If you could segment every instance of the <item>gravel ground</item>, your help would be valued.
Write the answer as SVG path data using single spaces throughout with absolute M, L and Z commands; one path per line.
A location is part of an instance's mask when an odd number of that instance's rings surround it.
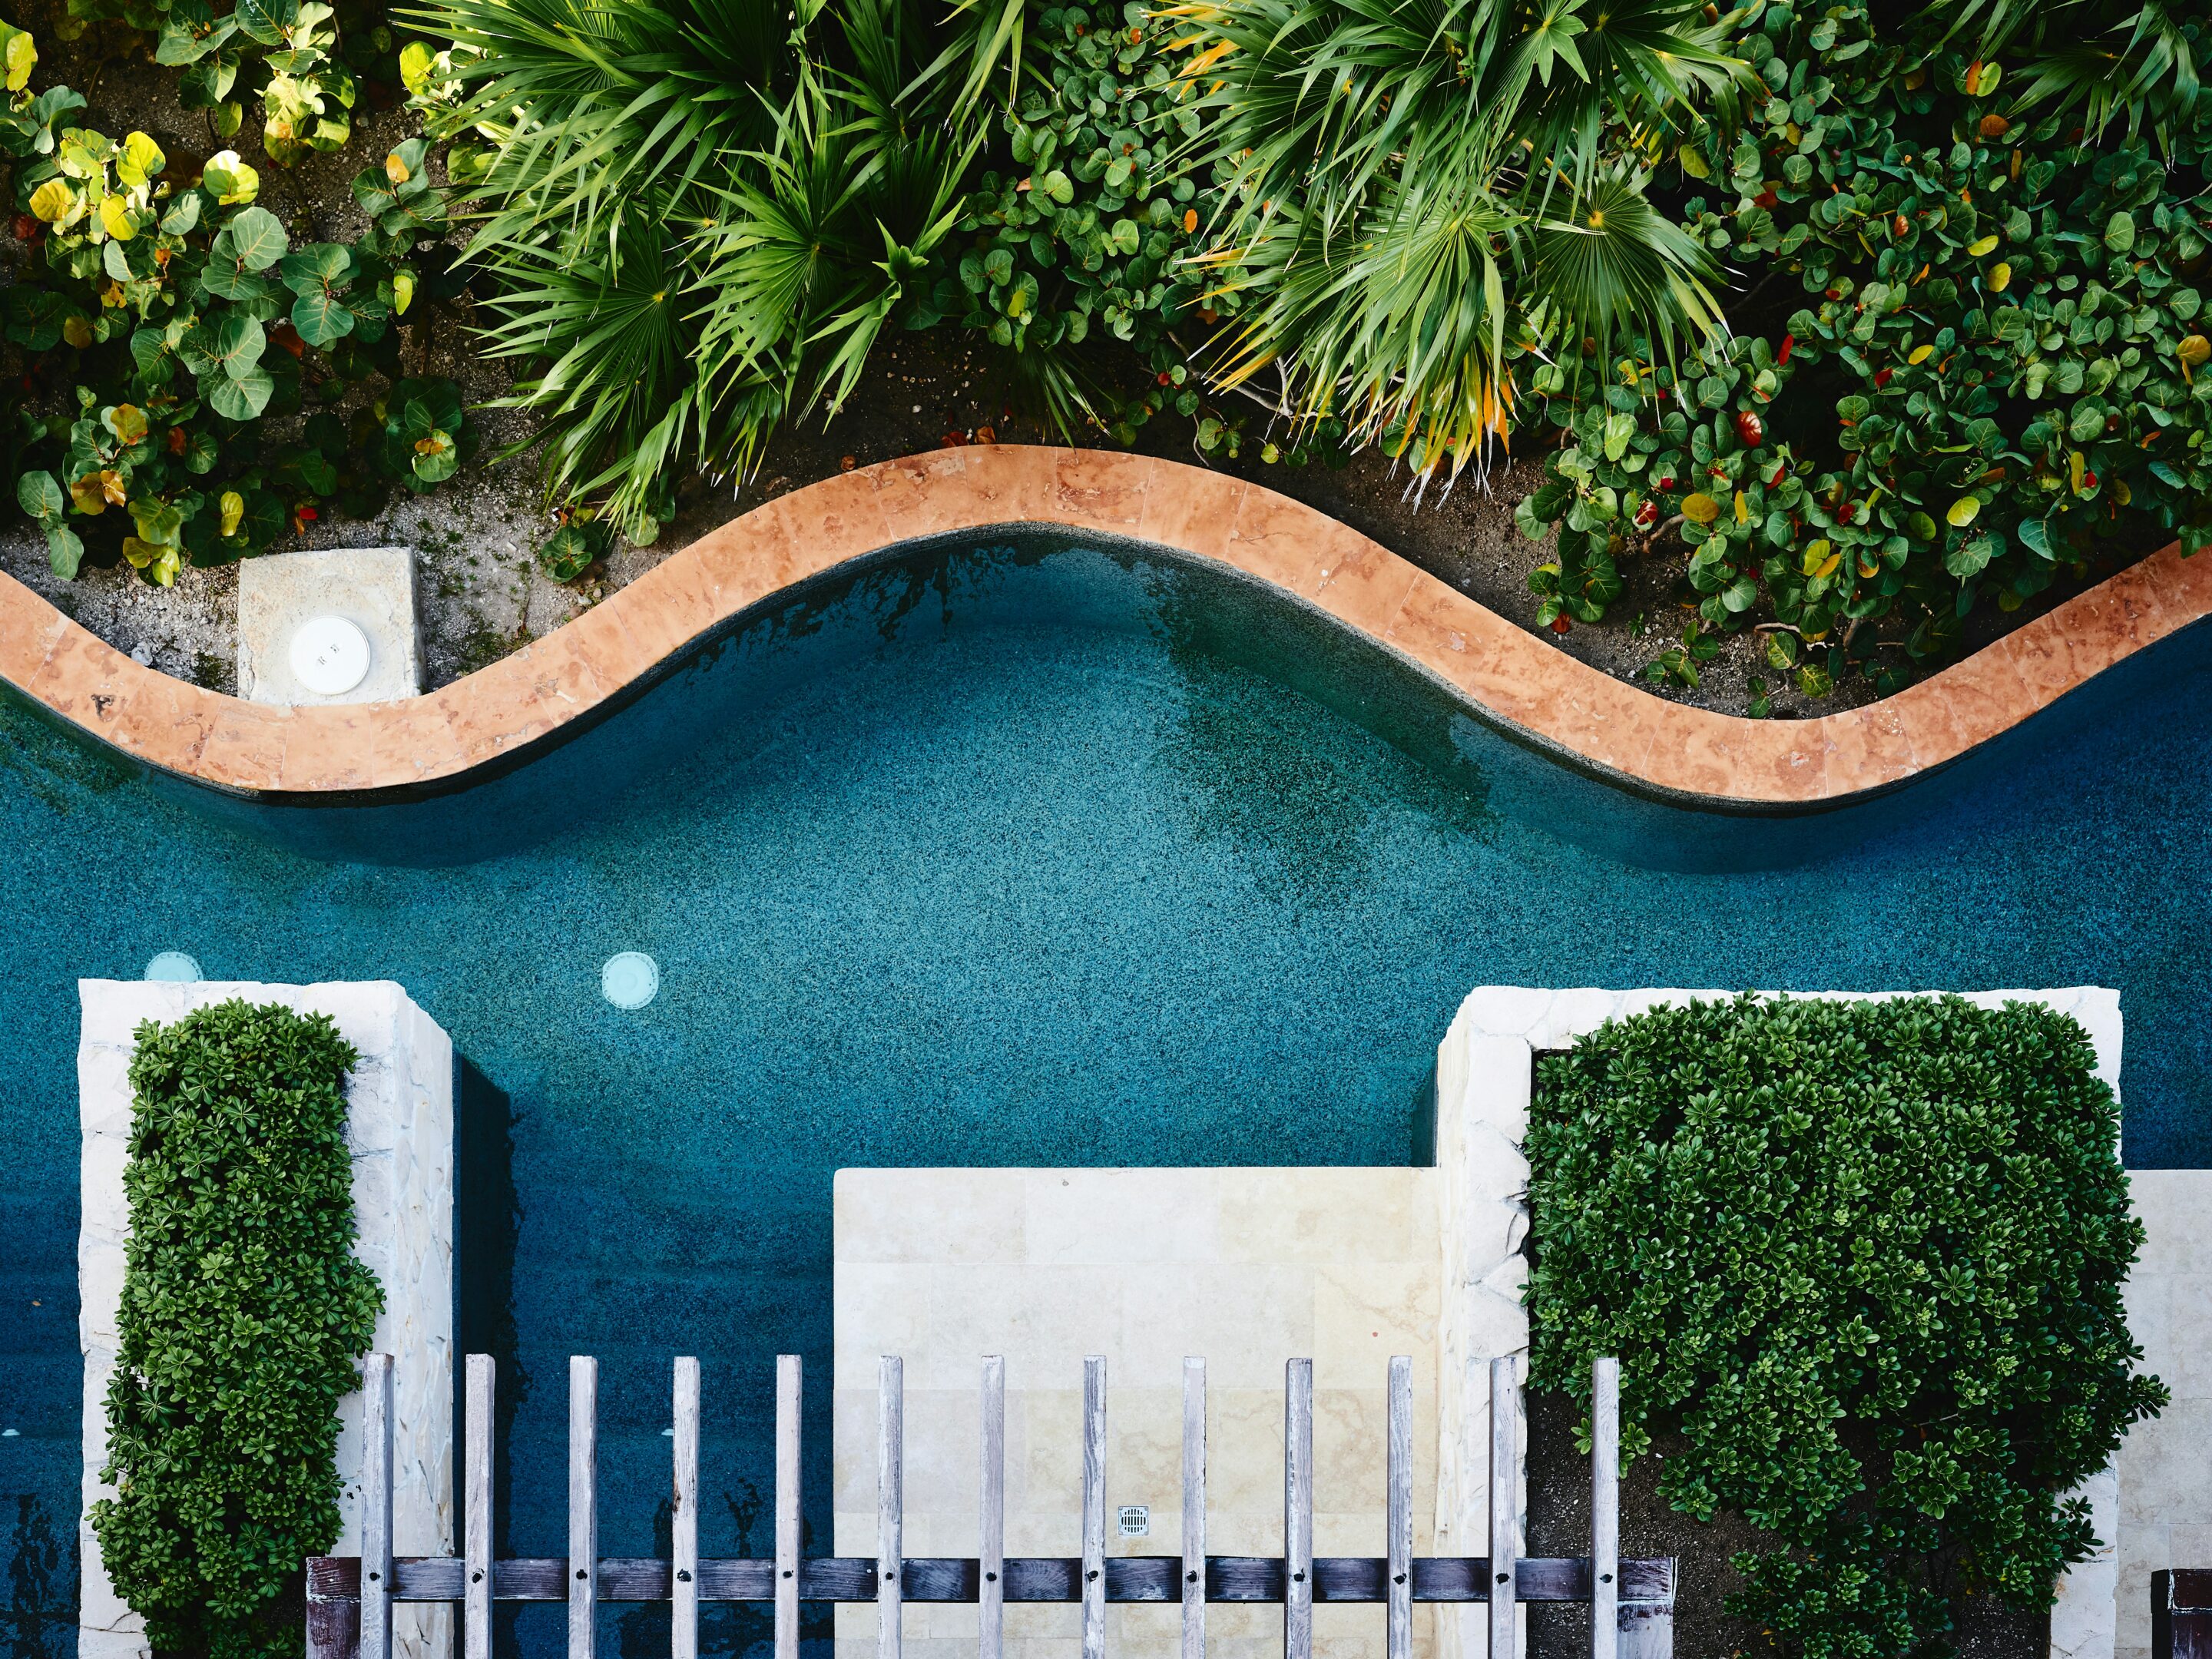
M 433 324 L 431 342 L 410 369 L 449 375 L 460 384 L 485 438 L 481 457 L 441 491 L 420 498 L 400 492 L 375 520 L 319 521 L 295 546 L 411 544 L 418 553 L 420 616 L 429 684 L 445 684 L 549 631 L 732 514 L 838 470 L 969 440 L 987 425 L 1004 441 L 1053 442 L 1056 434 L 1009 411 L 998 395 L 1004 380 L 987 355 L 942 336 L 893 335 L 877 353 L 856 400 L 826 430 L 817 419 L 790 427 L 768 447 L 758 474 L 735 490 L 695 479 L 680 492 L 678 519 L 651 549 L 623 548 L 574 584 L 554 584 L 536 568 L 532 550 L 550 528 L 529 454 L 495 465 L 486 460 L 527 434 L 514 412 L 483 407 L 509 389 L 505 368 L 470 353 L 464 312 Z M 1514 530 L 1510 509 L 1540 475 L 1536 462 L 1515 459 L 1451 491 L 1412 492 L 1404 473 L 1371 453 L 1338 470 L 1261 464 L 1255 422 L 1244 462 L 1214 465 L 1262 481 L 1370 534 L 1510 620 L 1533 630 L 1538 604 L 1525 579 L 1546 555 Z M 169 673 L 224 690 L 234 681 L 236 569 L 185 570 L 170 591 L 150 586 L 126 565 L 87 569 L 71 584 L 52 578 L 39 532 L 7 501 L 0 503 L 0 568 L 25 581 L 103 639 Z M 95 26 L 75 44 L 53 38 L 47 0 L 25 18 L 40 40 L 41 87 L 51 74 L 91 96 L 90 124 L 118 137 L 134 126 L 149 131 L 175 159 L 203 156 L 216 148 L 201 115 L 175 103 L 173 72 L 154 67 L 120 26 Z M 260 165 L 264 204 L 289 222 L 297 240 L 351 238 L 362 227 L 348 185 L 354 173 L 414 130 L 404 110 L 373 111 L 364 97 L 347 152 L 311 159 L 292 173 L 263 161 L 252 118 L 234 147 Z M 1540 637 L 1605 672 L 1645 685 L 1644 671 L 1680 639 L 1689 612 L 1674 596 L 1678 562 L 1629 566 L 1627 591 L 1606 623 Z M 1695 689 L 1659 684 L 1658 694 L 1734 714 L 1747 712 L 1754 674 L 1767 683 L 1777 716 L 1818 715 L 1871 699 L 1871 687 L 1855 678 L 1818 704 L 1802 699 L 1759 659 L 1759 642 L 1747 635 L 1725 639 Z M 1201 465 L 1188 422 L 1164 416 L 1141 433 L 1143 451 Z M 1968 645 L 1980 644 L 2066 595 L 2063 589 L 2006 618 L 1987 607 L 1970 623 Z M 0 240 L 0 281 L 26 250 Z

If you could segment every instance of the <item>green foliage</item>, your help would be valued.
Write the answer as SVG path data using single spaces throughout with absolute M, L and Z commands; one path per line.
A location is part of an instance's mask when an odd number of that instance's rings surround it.
M 167 586 L 186 562 L 207 566 L 264 551 L 331 504 L 360 517 L 377 511 L 394 482 L 422 491 L 448 477 L 477 442 L 451 382 L 404 379 L 394 322 L 424 292 L 436 297 L 453 286 L 441 253 L 414 254 L 415 240 L 443 228 L 443 196 L 428 184 L 425 141 L 408 140 L 354 183 L 373 225 L 360 244 L 293 246 L 281 221 L 257 203 L 259 177 L 234 150 L 210 158 L 196 180 L 171 178 L 168 157 L 147 133 L 131 132 L 120 143 L 72 122 L 83 100 L 57 88 L 32 101 L 20 91 L 13 185 L 16 207 L 33 226 L 43 261 L 0 297 L 4 336 L 64 387 L 43 414 L 33 405 L 18 413 L 14 498 L 45 533 L 56 574 L 74 578 L 85 559 L 126 561 L 149 580 Z M 379 376 L 396 386 L 345 422 L 328 408 L 301 422 L 291 438 L 273 441 L 264 422 L 302 413 L 307 393 L 329 404 Z
M 488 137 L 495 151 L 469 201 L 482 220 L 469 255 L 492 278 L 490 352 L 530 366 L 509 402 L 538 416 L 548 494 L 567 502 L 589 498 L 634 541 L 649 542 L 674 512 L 674 483 L 684 471 L 745 469 L 787 415 L 836 411 L 853 392 L 880 333 L 909 316 L 933 283 L 955 224 L 959 186 L 980 141 L 924 57 L 925 32 L 908 0 L 844 0 L 831 12 L 811 4 L 794 16 L 769 0 L 437 0 L 426 14 L 457 42 L 446 61 L 463 91 L 440 131 Z
M 1186 29 L 1132 0 L 1121 8 L 1048 7 L 1036 15 L 1030 33 L 1037 80 L 1002 119 L 1013 172 L 988 171 L 964 204 L 959 228 L 974 239 L 956 269 L 936 282 L 932 309 L 916 313 L 915 326 L 952 316 L 1016 355 L 1032 354 L 1051 410 L 1068 429 L 1079 411 L 1127 444 L 1151 414 L 1169 404 L 1188 416 L 1200 410 L 1199 393 L 1172 332 L 1178 322 L 1205 326 L 1237 305 L 1233 295 L 1200 313 L 1204 273 L 1188 260 L 1218 199 L 1188 159 L 1201 126 L 1194 84 L 1176 76 L 1169 47 Z M 1153 384 L 1126 401 L 1083 376 L 1072 350 L 1093 337 L 1131 346 Z
M 1647 137 L 1688 118 L 1691 100 L 1729 88 L 1742 70 L 1720 54 L 1701 11 L 1684 0 L 1568 0 L 1543 7 L 1457 0 L 1418 8 L 1372 0 L 1314 9 L 1294 0 L 1218 0 L 1187 9 L 1203 43 L 1186 70 L 1220 109 L 1204 153 L 1229 171 L 1232 206 L 1209 228 L 1208 264 L 1219 286 L 1245 293 L 1245 310 L 1212 343 L 1209 372 L 1225 387 L 1272 369 L 1297 417 L 1342 419 L 1356 443 L 1381 442 L 1422 473 L 1475 463 L 1507 428 L 1516 364 L 1529 352 L 1601 349 L 1620 329 L 1699 338 L 1714 328 L 1711 259 L 1648 201 Z
M 233 1659 L 298 1653 L 297 1627 L 272 1619 L 272 1601 L 305 1556 L 327 1551 L 339 1531 L 337 1401 L 359 1385 L 356 1358 L 369 1346 L 382 1295 L 373 1273 L 356 1256 L 344 1079 L 357 1057 L 328 1017 L 234 1000 L 191 1013 L 171 1025 L 142 1024 L 131 1070 L 135 1106 L 125 1184 L 132 1222 L 122 1297 L 118 1362 L 106 1399 L 109 1461 L 102 1474 L 118 1491 L 94 1506 L 93 1526 L 117 1590 L 143 1616 L 154 1646 Z
M 2086 1502 L 2061 1495 L 2111 1459 L 2126 1427 L 2166 1402 L 2126 1328 L 2120 1289 L 2142 1240 L 2118 1156 L 2118 1109 L 2073 1020 L 2033 1004 L 1985 1011 L 1949 996 L 1856 1003 L 1742 1000 L 1663 1009 L 1606 1024 L 1566 1054 L 1541 1059 L 1528 1143 L 1533 1222 L 1532 1382 L 1586 1397 L 1592 1358 L 1621 1356 L 1623 1453 L 1674 1435 L 1658 1487 L 1674 1506 L 1704 1520 L 1729 1510 L 1777 1538 L 1778 1547 L 1736 1559 L 1746 1585 L 1730 1604 L 1807 1659 L 1878 1659 L 1940 1650 L 1954 1592 L 1992 1595 L 2022 1608 L 2048 1605 L 2057 1572 L 2093 1547 Z
M 2139 139 L 2087 149 L 2074 113 L 2016 120 L 2002 67 L 1877 34 L 1863 6 L 1796 9 L 1752 3 L 1725 21 L 1771 92 L 1732 136 L 1716 129 L 1688 137 L 1674 154 L 1687 189 L 1728 189 L 1686 200 L 1684 227 L 1711 252 L 1742 268 L 1750 291 L 1803 295 L 1771 334 L 1750 329 L 1674 367 L 1633 357 L 1615 364 L 1601 398 L 1555 397 L 1551 416 L 1567 430 L 1521 521 L 1538 538 L 1556 524 L 1563 603 L 1581 621 L 1604 614 L 1604 572 L 1677 542 L 1688 548 L 1685 595 L 1711 628 L 1740 629 L 1765 611 L 1822 652 L 1800 678 L 1823 687 L 1851 665 L 1893 689 L 1917 662 L 1954 648 L 1963 617 L 1985 599 L 2008 611 L 2109 551 L 2139 552 L 2178 536 L 2191 552 L 2212 537 L 2205 446 L 2212 410 L 2200 288 L 2212 244 L 2202 178 L 2162 166 Z M 1547 368 L 1537 389 L 1561 392 L 1566 377 Z

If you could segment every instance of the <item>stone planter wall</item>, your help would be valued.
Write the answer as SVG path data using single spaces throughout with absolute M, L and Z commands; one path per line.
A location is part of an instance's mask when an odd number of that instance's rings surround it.
M 105 1395 L 115 1361 L 128 1216 L 124 1182 L 132 1103 L 127 1073 L 141 1021 L 171 1022 L 192 1010 L 234 998 L 329 1013 L 362 1057 L 348 1084 L 359 1256 L 375 1270 L 386 1292 L 374 1346 L 395 1355 L 395 1542 L 398 1554 L 452 1554 L 457 1547 L 453 1468 L 453 1053 L 449 1037 L 397 984 L 389 981 L 289 986 L 244 982 L 179 982 L 80 981 L 82 1022 L 78 1062 L 82 1130 L 81 1340 L 84 1358 L 80 1659 L 149 1659 L 142 1622 L 114 1594 L 88 1522 L 91 1504 L 111 1492 L 99 1475 L 106 1459 Z M 337 1465 L 343 1482 L 343 1529 L 335 1553 L 359 1552 L 362 1396 L 342 1401 Z M 394 1624 L 403 1659 L 447 1659 L 452 1650 L 452 1615 L 444 1608 L 398 1608 Z

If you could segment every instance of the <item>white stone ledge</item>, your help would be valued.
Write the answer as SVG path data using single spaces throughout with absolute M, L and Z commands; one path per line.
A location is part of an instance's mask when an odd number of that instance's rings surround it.
M 402 1554 L 450 1554 L 456 1544 L 453 1484 L 453 1053 L 448 1036 L 393 981 L 293 986 L 234 981 L 168 982 L 82 980 L 79 1070 L 81 1132 L 80 1335 L 84 1360 L 82 1504 L 78 1528 L 82 1567 L 79 1659 L 149 1659 L 142 1620 L 116 1596 L 88 1521 L 93 1503 L 112 1492 L 99 1477 L 106 1459 L 105 1395 L 116 1362 L 117 1329 L 129 1221 L 124 1181 L 132 1106 L 128 1075 L 137 1026 L 148 1018 L 163 1023 L 232 998 L 330 1015 L 361 1057 L 347 1084 L 358 1256 L 375 1271 L 386 1293 L 373 1344 L 395 1356 L 395 1551 Z M 341 1554 L 359 1551 L 362 1396 L 356 1392 L 340 1401 Z M 444 1608 L 398 1608 L 394 1626 L 404 1659 L 445 1659 L 451 1651 L 451 1616 Z

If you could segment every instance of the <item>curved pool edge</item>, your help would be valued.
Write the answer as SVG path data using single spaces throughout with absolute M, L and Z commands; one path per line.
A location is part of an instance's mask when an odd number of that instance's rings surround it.
M 944 450 L 878 464 L 793 490 L 722 525 L 549 635 L 442 689 L 402 702 L 286 708 L 252 703 L 160 674 L 101 641 L 19 582 L 0 574 L 0 678 L 66 721 L 137 761 L 234 794 L 313 801 L 442 792 L 514 764 L 526 750 L 643 686 L 690 645 L 780 592 L 890 547 L 963 532 L 1036 525 L 1133 540 L 1230 568 L 1309 606 L 1444 683 L 1486 721 L 1615 783 L 1695 806 L 1753 811 L 1816 810 L 1882 792 L 1951 763 L 2137 652 L 2212 613 L 2212 561 L 2187 561 L 2171 545 L 1916 686 L 1881 702 L 1808 720 L 1753 720 L 1674 703 L 1577 661 L 1346 526 L 1264 487 L 1174 461 L 1109 452 L 1000 445 Z

